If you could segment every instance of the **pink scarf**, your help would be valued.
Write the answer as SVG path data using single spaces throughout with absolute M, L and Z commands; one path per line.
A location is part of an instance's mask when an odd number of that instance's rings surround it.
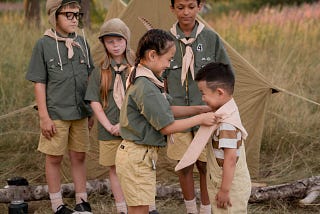
M 143 76 L 146 77 L 152 82 L 160 88 L 163 89 L 164 87 L 164 83 L 159 80 L 154 74 L 151 70 L 140 64 L 139 64 L 136 69 L 136 78 L 139 77 Z M 130 83 L 129 81 L 132 74 L 132 72 L 130 72 L 130 74 L 127 80 L 126 85 L 127 90 L 130 85 Z
M 120 67 L 116 66 L 113 67 L 113 68 L 115 71 L 115 77 L 113 89 L 113 96 L 116 104 L 119 109 L 121 108 L 122 104 L 124 99 L 125 93 L 123 85 L 123 82 L 121 76 L 121 72 L 123 72 L 127 67 L 127 65 L 125 65 L 121 64 Z
M 199 23 L 195 37 L 196 38 L 190 38 L 187 40 L 186 38 L 180 39 L 178 38 L 177 33 L 177 23 L 179 22 L 176 22 L 172 27 L 170 30 L 173 35 L 178 39 L 185 44 L 186 48 L 185 51 L 185 55 L 183 56 L 182 65 L 181 80 L 181 84 L 183 85 L 187 75 L 189 68 L 193 79 L 194 79 L 194 54 L 191 45 L 197 38 L 197 37 L 205 27 L 201 22 L 197 22 Z
M 215 130 L 218 128 L 220 123 L 228 123 L 234 126 L 240 130 L 242 134 L 242 139 L 245 140 L 248 135 L 245 129 L 242 124 L 237 106 L 233 98 L 225 104 L 216 111 L 215 114 L 217 118 L 217 123 L 212 126 L 201 126 L 195 136 L 182 158 L 176 166 L 175 171 L 181 170 L 181 169 L 186 167 L 196 162 L 202 151 Z
M 78 47 L 83 51 L 79 43 L 74 41 L 75 38 L 76 40 L 77 35 L 73 38 L 66 38 L 58 36 L 56 36 L 58 35 L 51 30 L 52 29 L 47 29 L 44 34 L 46 36 L 48 36 L 52 38 L 57 40 L 58 41 L 64 41 L 66 46 L 68 50 L 68 59 L 70 59 L 72 58 L 74 54 L 73 47 L 74 46 Z

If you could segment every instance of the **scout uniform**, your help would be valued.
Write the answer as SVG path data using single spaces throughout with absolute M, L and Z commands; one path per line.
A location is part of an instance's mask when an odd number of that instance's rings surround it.
M 189 38 L 186 38 L 176 22 L 170 32 L 176 38 L 175 43 L 177 50 L 168 70 L 165 71 L 163 76 L 167 81 L 167 88 L 168 92 L 173 99 L 172 106 L 184 106 L 203 105 L 202 96 L 194 79 L 194 77 L 199 69 L 211 62 L 220 62 L 226 64 L 230 64 L 230 62 L 222 42 L 217 34 L 211 30 L 205 27 L 200 22 L 196 21 L 196 24 Z M 181 160 L 182 157 L 193 138 L 197 127 L 189 129 L 184 133 L 179 133 L 173 134 L 174 143 L 168 143 L 167 156 L 174 160 Z M 183 59 L 187 51 L 187 47 L 192 49 L 193 55 L 193 65 L 191 64 L 189 69 L 187 69 L 185 76 L 182 75 Z M 203 153 L 199 158 L 200 161 L 206 161 L 206 155 L 204 151 Z M 190 38 L 194 40 L 191 44 L 186 44 Z
M 100 150 L 99 159 L 99 164 L 106 166 L 111 166 L 115 165 L 115 159 L 116 151 L 119 145 L 122 140 L 121 136 L 115 136 L 110 133 L 99 123 L 98 126 L 99 152 Z M 101 77 L 99 69 L 95 69 L 90 77 L 90 78 L 85 98 L 87 100 L 99 102 L 101 103 L 100 87 Z M 110 87 L 108 90 L 107 106 L 104 110 L 104 112 L 111 124 L 118 124 L 119 122 L 120 110 L 116 104 L 114 96 L 112 96 L 114 88 Z M 113 86 L 115 81 L 116 73 L 113 67 L 118 65 L 111 59 L 111 68 L 112 77 L 111 86 Z M 125 88 L 125 84 L 127 76 L 126 72 L 122 71 L 119 75 L 120 75 L 123 83 L 123 88 Z M 125 60 L 122 64 L 126 64 Z
M 54 32 L 51 29 L 46 31 L 45 36 L 38 40 L 33 50 L 28 71 L 26 75 L 26 79 L 36 83 L 41 83 L 46 84 L 46 103 L 48 112 L 50 117 L 55 123 L 58 130 L 54 137 L 49 141 L 41 134 L 38 150 L 47 154 L 56 155 L 64 155 L 65 146 L 61 145 L 61 141 L 68 142 L 67 136 L 69 131 L 66 127 L 59 131 L 59 127 L 64 126 L 68 126 L 73 123 L 70 133 L 77 132 L 76 139 L 71 139 L 68 145 L 69 149 L 80 152 L 87 152 L 89 145 L 89 135 L 88 130 L 87 117 L 91 115 L 91 108 L 84 100 L 87 85 L 88 77 L 94 67 L 90 56 L 88 56 L 89 50 L 85 51 L 87 45 L 83 38 L 75 34 L 69 34 L 68 38 L 72 40 L 75 45 L 72 48 L 72 53 L 70 56 L 70 49 L 66 47 L 66 42 L 62 40 L 57 40 L 53 38 Z M 56 37 L 61 38 L 57 33 L 56 32 Z
M 151 71 L 139 64 L 137 70 L 136 82 L 128 87 L 120 115 L 121 135 L 124 139 L 117 150 L 116 161 L 117 172 L 128 206 L 150 205 L 155 203 L 156 187 L 156 177 L 155 164 L 157 157 L 157 152 L 159 147 L 164 147 L 166 144 L 164 137 L 159 130 L 174 122 L 174 118 L 168 101 L 162 93 L 161 81 L 157 79 Z M 139 72 L 146 72 L 149 76 L 148 78 L 145 74 L 138 76 Z M 158 85 L 153 82 L 161 83 Z M 149 77 L 153 78 L 151 81 Z
M 120 36 L 124 38 L 129 45 L 130 41 L 130 31 L 123 21 L 117 18 L 114 18 L 104 23 L 101 27 L 99 36 L 100 44 L 105 52 L 101 64 L 101 68 L 95 69 L 90 78 L 85 98 L 87 100 L 103 103 L 101 96 L 101 69 L 109 70 L 111 78 L 111 84 L 108 93 L 106 105 L 104 112 L 110 123 L 114 125 L 119 123 L 120 109 L 123 101 L 125 88 L 125 83 L 130 69 L 133 64 L 132 56 L 132 52 L 127 45 L 124 55 L 125 56 L 121 64 L 117 64 L 109 55 L 104 45 L 103 36 Z M 117 149 L 122 140 L 121 136 L 115 136 L 108 132 L 99 121 L 98 128 L 99 150 L 99 163 L 104 166 L 111 166 L 115 165 L 115 158 Z

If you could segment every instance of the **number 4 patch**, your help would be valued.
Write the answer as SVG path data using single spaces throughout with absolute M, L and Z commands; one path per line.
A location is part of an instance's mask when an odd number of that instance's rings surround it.
M 203 45 L 201 43 L 197 45 L 196 49 L 198 52 L 202 52 L 203 50 Z

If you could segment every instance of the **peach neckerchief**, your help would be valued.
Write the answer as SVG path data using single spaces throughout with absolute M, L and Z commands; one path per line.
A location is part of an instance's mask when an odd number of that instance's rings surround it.
M 127 65 L 122 64 L 118 67 L 117 65 L 113 66 L 113 68 L 115 72 L 115 77 L 113 89 L 113 97 L 118 108 L 120 109 L 122 105 L 124 99 L 125 93 L 125 92 L 122 79 L 121 77 L 121 73 L 127 68 Z
M 202 151 L 215 130 L 219 127 L 220 123 L 228 123 L 234 126 L 240 130 L 242 134 L 242 139 L 246 139 L 248 135 L 245 129 L 242 124 L 237 106 L 233 98 L 230 100 L 216 111 L 215 114 L 217 117 L 217 123 L 212 126 L 200 126 L 200 127 L 194 138 L 190 144 L 187 150 L 177 165 L 176 164 L 175 171 L 180 170 L 196 162 Z
M 197 37 L 201 32 L 205 26 L 204 25 L 203 23 L 199 22 L 198 21 L 199 24 L 197 28 L 197 32 L 196 33 L 195 38 L 189 38 L 188 40 L 185 38 L 180 39 L 178 35 L 177 34 L 177 26 L 178 22 L 176 22 L 169 31 L 179 40 L 185 44 L 186 50 L 185 48 L 185 53 L 182 60 L 181 82 L 182 86 L 183 85 L 187 75 L 189 68 L 193 79 L 194 79 L 195 72 L 194 71 L 194 54 L 191 46 L 193 42 L 197 39 Z
M 140 64 L 139 64 L 136 69 L 136 74 L 135 78 L 144 76 L 145 77 L 146 77 L 152 82 L 160 88 L 163 89 L 164 87 L 164 83 L 157 78 L 151 70 Z M 130 74 L 126 82 L 126 88 L 128 89 L 129 85 L 130 87 L 130 83 L 129 81 L 132 74 L 132 72 L 130 72 Z
M 83 52 L 84 52 L 81 47 L 79 43 L 73 40 L 78 36 L 76 36 L 73 38 L 67 38 L 61 37 L 59 36 L 50 29 L 47 29 L 44 34 L 46 36 L 48 36 L 58 41 L 64 41 L 66 46 L 68 50 L 68 59 L 71 59 L 73 56 L 74 55 L 73 46 L 79 47 L 82 51 Z

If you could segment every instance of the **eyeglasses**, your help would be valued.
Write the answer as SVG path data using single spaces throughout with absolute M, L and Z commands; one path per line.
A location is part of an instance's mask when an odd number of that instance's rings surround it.
M 79 12 L 59 12 L 58 14 L 60 15 L 61 14 L 65 16 L 67 16 L 65 17 L 69 20 L 73 20 L 75 16 L 76 20 L 78 20 L 82 19 L 83 15 L 83 13 Z

